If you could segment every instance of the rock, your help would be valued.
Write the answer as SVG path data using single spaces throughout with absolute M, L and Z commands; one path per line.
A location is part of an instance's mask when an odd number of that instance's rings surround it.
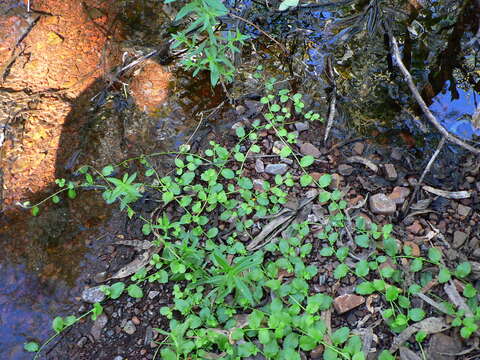
M 457 231 L 454 232 L 453 237 L 453 244 L 452 244 L 454 248 L 458 248 L 462 246 L 465 242 L 467 240 L 468 236 L 466 233 L 457 230 Z
M 108 317 L 104 313 L 100 315 L 99 315 L 95 321 L 94 322 L 90 331 L 91 334 L 95 340 L 99 340 L 100 339 L 102 330 L 106 325 L 108 321 Z
M 246 107 L 242 105 L 238 105 L 238 107 L 237 105 L 235 109 L 237 113 L 237 114 L 242 115 L 244 112 L 245 114 L 246 108 Z
M 404 246 L 409 246 L 412 250 L 412 255 L 416 257 L 420 256 L 421 253 L 420 250 L 419 246 L 414 242 L 410 241 L 406 241 L 405 243 L 404 241 Z
M 315 180 L 313 181 L 318 181 L 319 179 L 323 174 L 318 172 L 312 172 L 308 175 L 313 176 L 311 177 Z
M 259 173 L 263 173 L 265 170 L 265 166 L 262 160 L 260 159 L 256 159 L 255 166 L 255 170 Z
M 457 210 L 457 214 L 461 216 L 461 217 L 465 217 L 469 215 L 471 211 L 471 208 L 467 206 L 465 206 L 461 204 L 459 204 Z
M 352 150 L 355 155 L 362 155 L 364 151 L 365 147 L 365 144 L 362 142 L 356 142 L 353 146 Z
M 86 345 L 87 341 L 88 343 L 88 338 L 84 336 L 82 337 L 77 341 L 76 345 L 81 348 Z
M 85 302 L 93 304 L 94 303 L 103 301 L 105 298 L 105 293 L 101 291 L 101 286 L 97 286 L 95 287 L 84 289 L 81 295 L 82 300 Z
M 399 205 L 403 204 L 406 198 L 410 193 L 410 189 L 405 187 L 395 187 L 392 192 L 388 197 L 396 204 Z
M 104 270 L 103 272 L 97 273 L 93 278 L 96 283 L 103 283 L 105 280 L 107 276 L 107 274 Z
M 365 298 L 361 296 L 353 294 L 346 294 L 336 297 L 333 303 L 335 309 L 337 313 L 342 314 L 355 308 L 359 306 L 365 302 Z
M 279 174 L 282 175 L 286 173 L 288 169 L 288 165 L 286 164 L 268 164 L 265 168 L 265 172 L 269 174 L 275 175 Z
M 460 340 L 451 337 L 441 333 L 436 334 L 432 335 L 429 343 L 428 354 L 427 358 L 433 360 L 453 360 L 457 357 L 452 355 L 443 355 L 446 354 L 454 354 L 460 352 L 462 349 L 462 345 Z
M 129 321 L 127 321 L 123 327 L 123 331 L 129 335 L 131 335 L 135 333 L 136 329 L 136 327 L 130 319 Z
M 253 183 L 254 190 L 261 192 L 264 192 L 263 184 L 264 180 L 260 179 L 255 179 L 254 178 Z
M 403 156 L 401 150 L 398 148 L 393 148 L 390 155 L 393 160 L 399 161 L 401 160 Z
M 393 164 L 384 164 L 384 168 L 386 177 L 386 179 L 390 181 L 394 181 L 397 179 L 398 175 L 396 170 Z
M 275 154 L 279 154 L 281 151 L 285 146 L 285 144 L 281 141 L 275 141 L 273 145 L 272 152 Z
M 324 347 L 325 346 L 321 345 L 318 346 L 310 352 L 310 358 L 315 360 L 324 358 L 323 357 Z
M 348 176 L 352 174 L 354 169 L 353 167 L 347 164 L 342 164 L 338 166 L 338 171 L 341 175 L 346 176 Z
M 309 129 L 309 123 L 307 122 L 297 122 L 294 124 L 297 131 L 300 132 L 305 131 Z
M 423 229 L 423 228 L 419 221 L 417 220 L 415 220 L 414 223 L 406 228 L 407 230 L 408 231 L 416 235 L 420 233 Z
M 321 153 L 319 149 L 312 144 L 310 143 L 303 143 L 300 148 L 300 152 L 305 155 L 310 155 L 316 158 L 320 157 Z
M 159 291 L 155 291 L 151 290 L 153 291 L 149 291 L 148 296 L 149 299 L 153 299 L 159 295 L 160 293 Z
M 131 321 L 133 321 L 131 322 L 135 325 L 139 325 L 141 323 L 139 318 L 137 316 L 133 316 Z
M 393 214 L 396 210 L 396 206 L 394 201 L 388 198 L 385 194 L 381 193 L 380 194 L 376 194 L 370 197 L 369 202 L 371 211 L 374 213 L 378 214 L 389 215 Z
M 121 356 L 117 356 L 112 360 L 122 360 L 125 359 Z

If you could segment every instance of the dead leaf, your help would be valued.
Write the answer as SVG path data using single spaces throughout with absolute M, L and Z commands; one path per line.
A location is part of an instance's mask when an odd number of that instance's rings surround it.
M 452 281 L 450 279 L 450 282 L 444 285 L 444 289 L 450 300 L 450 301 L 460 309 L 465 311 L 465 315 L 469 317 L 473 317 L 473 313 L 472 312 L 466 303 L 464 299 L 459 293 Z
M 144 252 L 131 262 L 126 265 L 116 272 L 116 273 L 106 280 L 113 279 L 118 279 L 126 277 L 132 275 L 142 268 L 148 265 L 150 261 L 152 255 L 160 251 L 161 247 L 151 247 L 150 249 Z
M 471 192 L 467 191 L 446 191 L 425 185 L 426 186 L 422 186 L 422 189 L 433 194 L 447 198 L 452 199 L 463 199 L 471 197 Z
M 417 354 L 408 348 L 402 346 L 401 348 L 400 346 L 400 359 L 403 360 L 422 360 Z
M 436 333 L 444 331 L 449 328 L 445 322 L 444 318 L 436 317 L 430 317 L 421 321 L 410 326 L 400 333 L 393 341 L 392 345 L 389 350 L 392 353 L 396 352 L 401 346 L 405 342 L 409 339 L 412 335 L 421 330 L 429 334 Z
M 378 166 L 375 164 L 370 160 L 363 157 L 357 156 L 352 156 L 346 159 L 346 161 L 350 163 L 358 163 L 362 164 L 370 169 L 374 172 L 377 173 L 378 171 Z

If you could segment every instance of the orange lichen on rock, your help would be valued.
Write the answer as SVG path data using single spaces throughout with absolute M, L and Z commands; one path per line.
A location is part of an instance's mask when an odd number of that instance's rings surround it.
M 130 86 L 130 91 L 138 107 L 144 111 L 150 113 L 154 113 L 167 97 L 170 78 L 170 74 L 160 65 L 151 60 L 147 60 L 139 71 L 135 75 Z

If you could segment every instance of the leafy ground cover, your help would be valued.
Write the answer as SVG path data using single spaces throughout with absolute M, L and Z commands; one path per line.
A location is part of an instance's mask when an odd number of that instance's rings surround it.
M 96 170 L 87 166 L 79 170 L 85 180 L 80 183 L 57 181 L 61 189 L 50 198 L 57 203 L 63 191 L 74 198 L 76 188 L 99 188 L 108 204 L 118 203 L 130 219 L 140 220 L 143 241 L 118 240 L 116 246 L 131 246 L 139 253 L 134 259 L 113 272 L 103 285 L 97 287 L 101 294 L 90 309 L 78 316 L 58 317 L 53 321 L 54 335 L 68 336 L 67 330 L 82 326 L 100 329 L 88 346 L 76 339 L 73 348 L 79 358 L 112 356 L 154 359 L 304 359 L 421 359 L 434 356 L 425 349 L 438 333 L 445 332 L 465 343 L 456 352 L 475 357 L 479 315 L 477 288 L 478 263 L 448 255 L 451 245 L 437 232 L 426 232 L 422 226 L 409 234 L 391 224 L 386 216 L 376 216 L 377 224 L 365 215 L 367 197 L 344 186 L 340 174 L 332 174 L 331 165 L 338 153 L 320 150 L 299 136 L 299 123 L 319 129 L 322 118 L 306 108 L 301 95 L 279 87 L 275 79 L 266 81 L 266 91 L 260 102 L 261 115 L 235 124 L 230 135 L 220 142 L 211 141 L 203 151 L 191 154 L 188 146 L 183 146 L 178 153 L 146 156 Z M 159 174 L 153 164 L 153 157 L 173 154 L 174 169 L 168 174 Z M 136 204 L 146 196 L 155 204 L 152 211 L 142 213 Z M 30 342 L 24 347 L 41 355 L 38 343 Z M 143 168 L 142 173 L 131 171 L 135 162 Z M 41 208 L 34 206 L 31 212 L 36 216 Z M 141 330 L 136 328 L 143 322 L 149 323 Z M 479 217 L 474 211 L 471 220 Z

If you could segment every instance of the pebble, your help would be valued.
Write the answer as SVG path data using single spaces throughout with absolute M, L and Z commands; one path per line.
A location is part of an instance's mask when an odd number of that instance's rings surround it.
M 392 200 L 384 194 L 380 193 L 381 194 L 376 194 L 370 197 L 369 202 L 371 211 L 374 213 L 378 214 L 389 215 L 393 214 L 396 210 L 396 206 L 394 201 Z
M 352 174 L 354 169 L 353 167 L 347 164 L 342 164 L 338 166 L 338 171 L 341 175 L 346 176 L 348 176 Z
M 386 177 L 386 179 L 390 181 L 394 181 L 397 179 L 398 175 L 396 170 L 393 164 L 384 164 L 384 168 Z
M 355 155 L 362 155 L 364 151 L 365 147 L 365 144 L 362 142 L 356 142 L 353 146 L 352 150 Z
M 297 122 L 294 124 L 297 131 L 300 132 L 305 131 L 309 129 L 309 123 L 307 122 Z
M 415 220 L 412 225 L 409 226 L 405 229 L 410 232 L 417 235 L 418 234 L 424 229 L 418 220 Z
M 246 109 L 246 107 L 242 105 L 238 105 L 238 107 L 237 105 L 235 109 L 238 115 L 239 113 L 240 115 L 244 113 L 245 113 Z
M 393 150 L 391 152 L 390 157 L 394 160 L 399 161 L 401 160 L 403 156 L 401 150 L 398 148 L 393 148 Z
M 107 276 L 107 273 L 104 271 L 96 274 L 93 278 L 96 283 L 103 283 L 105 280 Z
M 84 336 L 82 337 L 77 341 L 76 345 L 81 348 L 86 345 L 86 344 L 88 340 L 88 338 Z
M 264 180 L 260 179 L 255 179 L 254 178 L 253 183 L 254 190 L 261 192 L 264 192 L 263 184 Z
M 453 237 L 453 246 L 454 248 L 458 248 L 462 246 L 465 242 L 467 240 L 468 236 L 466 233 L 457 230 L 457 231 L 454 232 Z
M 159 291 L 155 291 L 151 290 L 153 291 L 149 291 L 148 296 L 149 299 L 153 299 L 159 295 L 160 293 Z
M 256 159 L 255 166 L 255 168 L 256 172 L 261 173 L 263 173 L 265 171 L 265 167 L 264 162 L 260 159 Z
M 285 144 L 281 141 L 275 141 L 273 145 L 272 152 L 275 154 L 279 154 L 281 151 L 285 146 Z
M 318 359 L 323 359 L 324 347 L 323 345 L 320 345 L 318 346 L 310 352 L 310 358 L 313 359 L 317 360 Z
M 91 334 L 95 340 L 99 340 L 100 339 L 102 330 L 106 325 L 108 321 L 108 316 L 107 318 L 106 314 L 100 314 L 94 322 L 90 331 Z
M 457 210 L 458 215 L 462 216 L 460 217 L 465 217 L 469 215 L 471 211 L 471 208 L 467 206 L 465 206 L 461 204 L 459 204 Z
M 134 316 L 133 316 L 131 321 L 133 321 L 131 322 L 135 325 L 139 325 L 141 323 L 138 317 Z
M 365 302 L 365 298 L 361 296 L 353 294 L 346 294 L 336 297 L 333 303 L 335 309 L 337 313 L 342 314 L 347 312 L 361 305 Z
M 122 360 L 125 359 L 121 356 L 117 356 L 112 360 Z
M 312 144 L 310 143 L 303 143 L 300 148 L 300 152 L 305 155 L 310 155 L 316 158 L 320 157 L 321 153 L 319 149 Z
M 392 193 L 388 196 L 395 204 L 399 205 L 403 204 L 406 198 L 410 193 L 410 189 L 405 187 L 398 187 L 398 186 L 393 189 Z
M 84 289 L 81 295 L 82 300 L 85 302 L 93 304 L 94 303 L 103 301 L 105 298 L 105 293 L 100 290 L 101 286 L 98 286 L 90 288 Z
M 269 174 L 275 175 L 279 174 L 282 175 L 286 173 L 288 169 L 288 165 L 286 164 L 268 164 L 265 168 L 265 172 Z
M 136 327 L 133 323 L 133 322 L 129 320 L 129 321 L 126 322 L 123 328 L 123 331 L 128 334 L 131 335 L 135 333 L 136 329 Z

